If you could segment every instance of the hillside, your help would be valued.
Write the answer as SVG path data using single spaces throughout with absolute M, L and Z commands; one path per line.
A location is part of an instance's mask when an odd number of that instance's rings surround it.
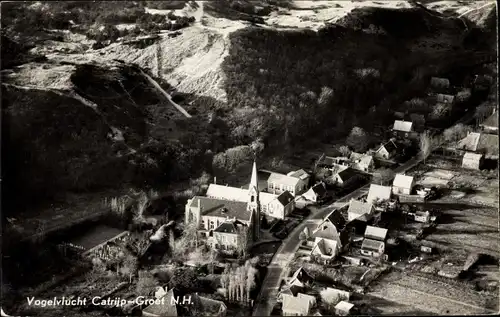
M 370 130 L 376 125 L 384 125 L 394 110 L 410 96 L 423 93 L 437 56 L 449 57 L 438 62 L 454 61 L 451 57 L 464 51 L 491 49 L 491 22 L 483 23 L 470 12 L 459 18 L 457 14 L 444 16 L 427 3 L 425 9 L 406 1 L 233 1 L 225 0 L 221 2 L 197 1 L 104 3 L 95 6 L 75 2 L 61 3 L 38 2 L 30 5 L 2 5 L 2 143 L 9 153 L 3 178 L 8 190 L 8 211 L 27 209 L 27 201 L 49 204 L 63 192 L 88 193 L 128 187 L 165 186 L 178 181 L 196 177 L 202 170 L 212 172 L 212 155 L 259 140 L 267 146 L 263 157 L 292 148 L 298 149 L 309 146 L 312 141 L 343 137 L 354 124 Z M 149 74 L 192 115 L 192 119 L 183 118 L 141 74 L 139 68 Z M 495 8 L 487 5 L 477 10 L 490 21 Z M 469 33 L 469 25 L 485 36 L 478 38 Z M 235 166 L 237 159 L 224 164 Z

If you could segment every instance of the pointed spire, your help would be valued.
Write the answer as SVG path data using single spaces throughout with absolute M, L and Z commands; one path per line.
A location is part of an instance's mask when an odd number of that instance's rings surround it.
M 250 188 L 256 187 L 255 188 L 257 191 L 258 189 L 257 170 L 256 166 L 256 162 L 254 159 L 252 170 L 251 180 L 250 184 Z

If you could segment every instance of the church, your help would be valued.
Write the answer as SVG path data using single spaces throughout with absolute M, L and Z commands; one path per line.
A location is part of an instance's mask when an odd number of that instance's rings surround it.
M 259 240 L 261 218 L 266 215 L 282 219 L 294 209 L 294 198 L 288 191 L 278 195 L 258 191 L 257 163 L 253 162 L 251 181 L 248 189 L 211 184 L 208 189 L 207 196 L 196 196 L 188 200 L 185 209 L 185 223 L 195 223 L 198 228 L 198 232 L 201 238 L 206 239 L 206 243 L 216 249 L 223 251 L 235 251 L 245 242 L 241 239 L 247 239 L 251 242 Z

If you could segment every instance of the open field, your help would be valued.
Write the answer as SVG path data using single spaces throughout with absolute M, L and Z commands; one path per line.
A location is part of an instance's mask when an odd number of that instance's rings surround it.
M 490 297 L 480 293 L 450 285 L 444 285 L 440 282 L 415 276 L 410 276 L 403 273 L 394 271 L 382 277 L 372 288 L 368 295 L 382 298 L 390 301 L 394 301 L 400 304 L 413 307 L 415 310 L 438 314 L 452 314 L 461 315 L 493 313 L 498 310 L 498 301 Z

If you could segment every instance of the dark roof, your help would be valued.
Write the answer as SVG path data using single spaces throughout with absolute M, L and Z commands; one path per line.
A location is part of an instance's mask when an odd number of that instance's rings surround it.
M 247 202 L 232 201 L 220 199 L 211 198 L 207 197 L 195 196 L 191 204 L 193 206 L 198 206 L 198 202 L 200 205 L 202 215 L 206 215 L 222 217 L 235 218 L 239 220 L 245 221 L 249 221 L 251 213 L 247 208 Z
M 346 221 L 344 217 L 342 215 L 339 210 L 335 209 L 326 217 L 326 220 L 330 221 L 337 229 L 337 231 L 341 231 L 345 226 L 346 225 Z
M 355 176 L 359 175 L 358 171 L 352 168 L 349 167 L 345 169 L 338 173 L 339 176 L 344 182 L 355 177 Z
M 300 267 L 300 268 L 296 270 L 292 276 L 292 280 L 295 279 L 299 280 L 300 282 L 304 283 L 313 279 L 309 273 L 302 267 Z
M 312 189 L 317 196 L 321 197 L 325 195 L 327 193 L 325 185 L 322 183 L 318 183 L 312 187 Z
M 397 146 L 392 140 L 382 145 L 389 153 L 391 153 L 397 150 Z
M 285 191 L 277 197 L 277 199 L 283 206 L 287 206 L 290 202 L 294 200 L 294 196 L 290 193 L 291 192 Z
M 235 221 L 228 221 L 223 223 L 217 227 L 214 231 L 217 232 L 228 233 L 237 234 L 238 232 L 238 227 L 242 226 L 246 226 L 243 223 L 237 220 Z
M 69 241 L 71 243 L 78 246 L 82 246 L 86 251 L 98 245 L 107 241 L 124 232 L 124 231 L 119 229 L 103 225 L 99 225 L 85 232 L 81 235 Z

